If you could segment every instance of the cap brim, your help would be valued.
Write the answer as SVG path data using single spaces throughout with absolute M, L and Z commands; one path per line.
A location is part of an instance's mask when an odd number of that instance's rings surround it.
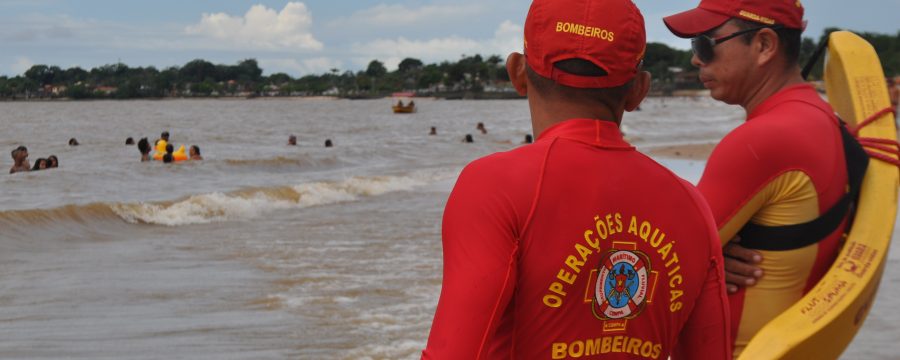
M 663 18 L 664 22 L 671 32 L 677 36 L 683 38 L 692 38 L 720 26 L 731 18 L 728 16 L 700 8 L 697 8 Z

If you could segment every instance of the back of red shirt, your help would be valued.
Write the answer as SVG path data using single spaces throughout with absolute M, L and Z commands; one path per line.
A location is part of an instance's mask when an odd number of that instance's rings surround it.
M 474 358 L 633 358 L 664 359 L 673 352 L 686 357 L 729 358 L 730 350 L 726 339 L 727 319 L 719 240 L 711 214 L 693 187 L 626 144 L 614 123 L 592 120 L 569 120 L 546 130 L 535 144 L 475 161 L 464 170 L 448 202 L 444 220 L 444 284 L 424 358 L 469 359 Z

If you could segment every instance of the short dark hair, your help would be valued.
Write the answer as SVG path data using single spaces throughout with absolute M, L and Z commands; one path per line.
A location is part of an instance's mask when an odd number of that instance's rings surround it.
M 166 150 L 167 154 L 172 154 L 174 150 L 174 146 L 171 144 L 167 144 L 166 146 Z
M 779 38 L 780 48 L 784 54 L 789 65 L 795 65 L 799 64 L 800 49 L 802 41 L 802 30 L 781 27 L 774 29 Z M 731 21 L 741 30 L 745 30 L 757 28 L 763 26 L 762 24 L 740 19 L 732 18 Z M 752 32 L 742 36 L 742 41 L 746 44 L 750 44 L 756 33 Z
M 134 144 L 134 141 L 132 137 L 128 137 L 126 140 L 125 144 L 127 145 L 131 145 Z
M 560 97 L 574 99 L 584 101 L 608 104 L 610 102 L 616 103 L 621 102 L 633 85 L 633 79 L 620 86 L 608 88 L 578 88 L 562 85 L 535 72 L 526 63 L 526 72 L 529 79 L 534 88 L 542 94 L 554 94 Z M 554 64 L 556 68 L 570 74 L 582 76 L 593 76 L 597 77 L 604 76 L 608 74 L 605 70 L 586 60 L 576 58 L 559 61 Z
M 171 153 L 167 153 L 162 158 L 164 163 L 170 163 L 174 161 L 174 158 L 172 154 Z
M 26 151 L 27 153 L 27 148 L 24 146 L 20 146 L 16 148 L 16 151 Z
M 169 132 L 167 131 L 163 131 L 161 134 L 161 138 L 162 138 L 168 141 L 169 137 Z
M 137 145 L 139 150 L 141 154 L 148 154 L 151 150 L 151 148 L 149 144 L 148 138 L 145 137 L 140 139 Z

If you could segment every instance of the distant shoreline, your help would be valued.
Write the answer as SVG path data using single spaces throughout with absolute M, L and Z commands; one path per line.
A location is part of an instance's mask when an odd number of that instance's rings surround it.
M 179 97 L 152 97 L 123 99 L 109 98 L 74 99 L 69 97 L 41 98 L 35 97 L 24 99 L 0 98 L 0 103 L 27 102 L 81 102 L 104 101 L 159 101 L 182 100 L 222 100 L 229 101 L 262 100 L 296 99 L 307 100 L 377 100 L 392 99 L 391 96 L 384 95 L 362 96 L 327 96 L 323 95 L 309 96 L 295 96 L 286 95 L 282 96 L 201 96 Z M 516 93 L 503 92 L 475 93 L 460 93 L 453 93 L 425 94 L 413 97 L 413 99 L 465 100 L 523 100 L 527 98 Z M 694 97 L 705 96 L 709 90 L 681 90 L 667 96 L 661 93 L 650 93 L 648 97 L 656 98 L 660 97 L 671 98 Z

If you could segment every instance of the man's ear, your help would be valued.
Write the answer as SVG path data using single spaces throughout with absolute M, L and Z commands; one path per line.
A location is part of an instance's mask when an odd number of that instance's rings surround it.
M 527 96 L 527 79 L 525 58 L 523 54 L 515 52 L 512 52 L 507 59 L 506 66 L 510 81 L 520 96 Z
M 649 91 L 651 80 L 651 76 L 649 72 L 645 71 L 639 71 L 635 77 L 632 85 L 625 98 L 625 110 L 630 112 L 636 109 L 645 98 Z
M 778 35 L 774 30 L 766 28 L 766 29 L 759 30 L 752 43 L 753 49 L 757 56 L 757 64 L 761 66 L 771 62 L 776 56 L 779 50 L 780 43 L 780 39 Z

